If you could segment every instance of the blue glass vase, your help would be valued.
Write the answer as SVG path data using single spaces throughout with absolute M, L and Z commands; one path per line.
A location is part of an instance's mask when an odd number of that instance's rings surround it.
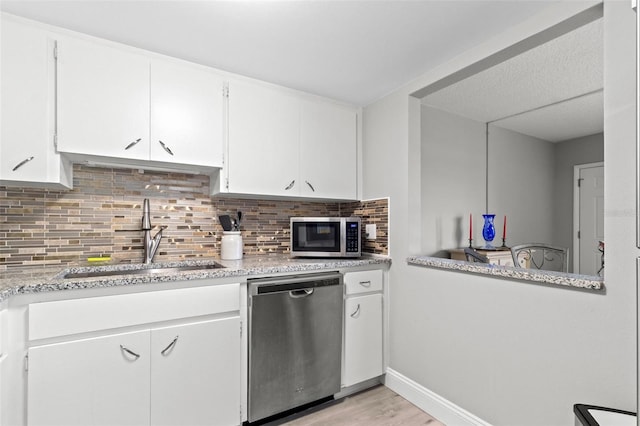
M 491 243 L 495 237 L 495 229 L 494 222 L 495 214 L 483 214 L 484 222 L 482 233 L 483 237 L 486 242 L 486 246 L 491 246 Z

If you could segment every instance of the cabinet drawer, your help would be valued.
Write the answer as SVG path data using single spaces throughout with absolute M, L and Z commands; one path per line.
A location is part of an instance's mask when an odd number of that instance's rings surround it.
M 239 284 L 228 284 L 151 292 L 36 303 L 29 305 L 28 315 L 29 319 L 29 340 L 39 339 L 163 321 L 234 311 L 238 311 L 240 300 Z
M 383 285 L 383 272 L 380 270 L 373 270 L 371 271 L 362 271 L 345 273 L 344 277 L 344 281 L 346 289 L 346 293 L 350 295 L 355 294 L 369 292 L 375 292 L 382 291 Z

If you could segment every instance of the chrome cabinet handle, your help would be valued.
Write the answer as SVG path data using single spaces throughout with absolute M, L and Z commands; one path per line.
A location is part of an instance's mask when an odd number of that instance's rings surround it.
M 295 180 L 292 180 L 290 184 L 284 189 L 287 190 L 291 190 L 289 189 L 293 188 L 294 184 L 295 184 Z
M 349 315 L 353 318 L 354 318 L 359 314 L 360 310 L 360 304 L 358 304 L 356 310 L 351 314 Z
M 361 281 L 358 283 L 364 287 L 369 287 L 371 286 L 371 282 L 370 280 L 368 281 Z
M 134 352 L 122 345 L 120 345 L 121 350 L 133 356 L 137 360 L 140 356 L 140 355 Z
M 33 160 L 34 158 L 34 156 L 32 156 L 22 161 L 15 166 L 12 170 L 13 171 L 15 171 L 21 167 L 25 164 Z
M 171 149 L 164 143 L 160 140 L 159 139 L 159 143 L 166 152 L 173 156 L 174 155 Z
M 314 191 L 315 193 L 315 188 L 307 181 L 304 182 L 309 186 L 313 193 Z
M 141 138 L 138 138 L 126 146 L 124 149 L 127 150 L 131 148 L 137 144 L 141 141 Z
M 176 336 L 167 347 L 163 350 L 161 352 L 162 355 L 166 355 L 175 345 L 179 337 L 180 336 Z

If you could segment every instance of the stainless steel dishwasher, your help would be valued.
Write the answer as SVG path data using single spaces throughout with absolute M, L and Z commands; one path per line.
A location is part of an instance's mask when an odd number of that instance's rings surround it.
M 337 272 L 248 280 L 249 334 L 249 372 L 248 421 L 253 422 L 332 395 L 340 391 L 341 372 L 343 291 L 343 275 Z

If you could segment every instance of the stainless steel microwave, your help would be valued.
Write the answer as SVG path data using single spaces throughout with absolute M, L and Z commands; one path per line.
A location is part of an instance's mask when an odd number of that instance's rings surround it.
M 302 257 L 333 257 L 348 258 L 361 256 L 361 218 L 353 217 L 291 217 L 290 222 L 290 246 L 292 255 Z

